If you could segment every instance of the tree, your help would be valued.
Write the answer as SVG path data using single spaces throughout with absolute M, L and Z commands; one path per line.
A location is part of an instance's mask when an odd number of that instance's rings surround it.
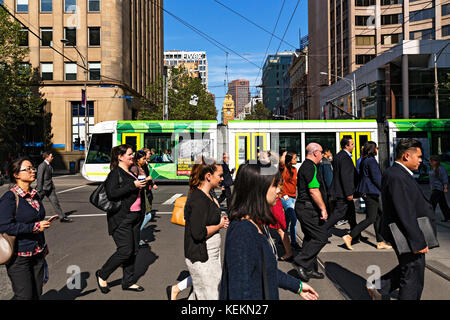
M 20 46 L 21 40 L 23 40 L 24 33 L 20 31 L 22 27 L 19 23 L 15 21 L 0 7 L 0 115 L 0 144 L 4 152 L 18 153 L 23 147 L 23 142 L 27 141 L 27 132 L 33 131 L 31 129 L 43 120 L 44 116 L 43 106 L 45 102 L 39 93 L 39 78 L 37 69 L 33 69 L 30 64 L 26 63 L 28 58 L 29 48 Z M 41 143 L 44 139 L 44 133 L 38 136 Z
M 244 120 L 271 120 L 272 118 L 272 112 L 265 107 L 261 102 L 257 102 L 255 106 L 253 108 L 252 113 L 246 116 Z
M 200 78 L 194 78 L 189 76 L 183 66 L 178 67 L 172 67 L 168 81 L 169 85 L 168 94 L 168 120 L 216 120 L 217 115 L 217 111 L 214 105 L 213 99 L 203 86 Z M 148 86 L 146 90 L 148 99 L 138 99 L 139 109 L 138 120 L 163 120 L 163 109 L 165 102 L 165 86 L 163 78 L 160 77 Z M 196 106 L 190 104 L 191 96 L 198 96 L 198 102 Z

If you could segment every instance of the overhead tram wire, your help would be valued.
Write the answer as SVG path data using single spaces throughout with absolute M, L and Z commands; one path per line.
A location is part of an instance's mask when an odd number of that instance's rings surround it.
M 291 23 L 297 9 L 301 1 L 302 0 L 298 0 L 296 6 L 293 11 L 291 15 L 290 19 L 287 26 L 286 27 L 285 31 L 278 47 L 276 51 L 277 52 L 278 52 L 285 37 Z

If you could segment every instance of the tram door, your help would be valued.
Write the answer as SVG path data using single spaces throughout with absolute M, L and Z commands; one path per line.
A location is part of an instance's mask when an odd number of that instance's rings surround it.
M 128 144 L 132 146 L 133 147 L 133 151 L 137 151 L 140 148 L 141 144 L 141 134 L 139 133 L 123 133 L 122 136 L 122 144 Z
M 361 156 L 361 149 L 364 145 L 366 142 L 371 140 L 371 133 L 369 132 L 340 132 L 340 139 L 341 141 L 344 136 L 349 136 L 353 139 L 355 147 L 352 153 L 353 157 L 351 158 L 355 166 L 356 164 L 356 160 L 360 158 Z
M 245 161 L 250 159 L 250 133 L 238 133 L 236 134 L 235 149 L 235 160 L 236 170 L 238 169 L 239 165 L 243 164 Z
M 259 156 L 260 152 L 261 152 L 267 149 L 266 147 L 267 143 L 267 134 L 263 133 L 252 133 L 252 160 L 257 160 Z

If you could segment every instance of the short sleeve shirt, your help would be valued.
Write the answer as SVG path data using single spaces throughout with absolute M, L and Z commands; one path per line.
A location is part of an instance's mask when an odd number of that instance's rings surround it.
M 298 200 L 301 202 L 308 202 L 312 203 L 315 208 L 318 209 L 310 194 L 310 189 L 318 188 L 320 191 L 325 202 L 326 197 L 326 193 L 325 186 L 319 173 L 316 165 L 312 160 L 306 159 L 302 164 L 299 170 L 298 175 Z

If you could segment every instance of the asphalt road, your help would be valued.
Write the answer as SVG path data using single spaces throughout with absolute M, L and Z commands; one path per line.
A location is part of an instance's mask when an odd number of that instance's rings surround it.
M 184 228 L 170 222 L 175 195 L 186 195 L 188 185 L 159 185 L 159 189 L 154 194 L 153 209 L 157 210 L 156 219 L 148 224 L 142 234 L 142 238 L 148 240 L 148 246 L 140 249 L 137 259 L 136 268 L 137 283 L 145 288 L 145 292 L 137 293 L 122 290 L 120 281 L 123 272 L 119 269 L 107 280 L 112 290 L 109 294 L 103 295 L 96 286 L 95 271 L 100 268 L 115 250 L 114 242 L 107 232 L 106 214 L 91 205 L 88 199 L 92 191 L 96 188 L 96 184 L 91 184 L 78 175 L 73 176 L 59 176 L 54 179 L 63 211 L 69 212 L 74 222 L 66 224 L 56 221 L 45 233 L 50 252 L 47 258 L 49 267 L 50 279 L 44 287 L 42 299 L 63 300 L 123 300 L 127 299 L 146 300 L 157 300 L 166 299 L 165 288 L 183 278 L 187 273 L 184 257 L 183 242 Z M 319 292 L 320 298 L 326 300 L 365 299 L 369 298 L 364 289 L 365 280 L 371 275 L 366 272 L 369 265 L 379 265 L 383 274 L 397 263 L 394 252 L 380 252 L 367 243 L 361 244 L 355 252 L 350 252 L 341 247 L 342 240 L 337 236 L 333 236 L 330 244 L 326 246 L 320 256 L 327 275 L 323 280 L 312 279 L 309 283 Z M 423 299 L 450 299 L 450 283 L 427 269 Z M 12 295 L 9 281 L 4 267 L 0 265 L 0 299 L 10 299 Z M 300 300 L 296 294 L 280 289 L 280 298 L 284 300 Z M 296 272 L 289 263 L 279 262 L 279 269 L 295 276 Z M 51 205 L 46 198 L 44 204 L 48 216 L 55 214 Z M 1 186 L 0 195 L 7 191 L 7 186 Z M 179 297 L 186 298 L 189 290 L 185 290 Z M 372 243 L 376 243 L 370 233 L 366 233 Z M 221 232 L 224 240 L 225 231 Z

